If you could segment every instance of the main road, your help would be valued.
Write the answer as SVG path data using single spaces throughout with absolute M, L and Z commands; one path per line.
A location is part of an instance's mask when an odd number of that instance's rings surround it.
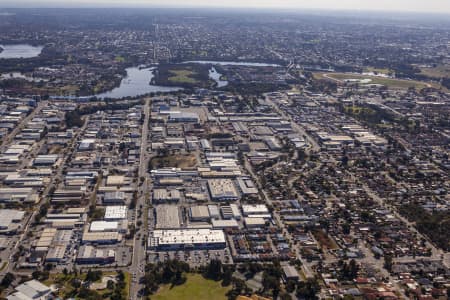
M 135 210 L 135 227 L 137 232 L 134 236 L 133 245 L 133 254 L 132 263 L 130 271 L 132 277 L 132 281 L 130 287 L 130 299 L 140 299 L 139 292 L 144 286 L 139 281 L 141 277 L 145 274 L 146 254 L 146 244 L 148 233 L 148 226 L 141 226 L 145 224 L 145 219 L 147 215 L 148 207 L 147 199 L 148 195 L 148 187 L 149 185 L 147 173 L 148 167 L 148 160 L 149 158 L 147 149 L 148 145 L 149 124 L 150 114 L 150 99 L 146 98 L 143 110 L 144 120 L 142 127 L 140 151 L 140 160 L 138 172 L 138 185 L 137 189 L 138 195 L 138 199 Z M 140 178 L 144 178 L 143 182 Z M 138 210 L 142 210 L 140 214 Z

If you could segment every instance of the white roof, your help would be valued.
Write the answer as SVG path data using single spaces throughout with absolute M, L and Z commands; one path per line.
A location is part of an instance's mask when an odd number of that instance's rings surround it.
M 119 225 L 117 221 L 93 221 L 90 226 L 90 231 L 93 232 L 109 231 L 113 231 L 118 230 Z
M 223 230 L 199 229 L 183 229 L 179 230 L 155 230 L 154 229 L 151 242 L 156 246 L 165 245 L 192 244 L 219 243 L 225 243 L 225 236 Z
M 244 215 L 253 214 L 266 214 L 270 212 L 265 204 L 257 204 L 255 205 L 242 205 L 242 209 L 244 213 Z
M 104 218 L 105 220 L 112 219 L 126 219 L 127 217 L 127 210 L 128 210 L 126 206 L 107 206 L 105 212 Z
M 16 287 L 18 299 L 38 299 L 39 297 L 44 295 L 50 292 L 50 288 L 48 287 L 36 280 L 32 280 L 27 282 L 26 282 Z

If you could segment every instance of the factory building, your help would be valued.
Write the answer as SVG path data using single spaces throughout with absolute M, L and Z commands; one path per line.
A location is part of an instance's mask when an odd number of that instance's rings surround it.
M 173 205 L 158 205 L 156 208 L 156 228 L 161 229 L 176 229 L 180 228 L 180 223 L 179 210 L 177 206 Z
M 194 206 L 189 209 L 190 220 L 193 221 L 206 221 L 210 220 L 210 216 L 209 211 L 207 206 Z
M 85 245 L 80 247 L 76 261 L 79 264 L 107 264 L 114 263 L 116 259 L 116 254 L 114 250 L 110 249 L 99 249 L 89 245 Z
M 103 204 L 125 204 L 125 194 L 124 192 L 116 191 L 114 192 L 106 192 L 104 195 L 103 200 Z
M 25 212 L 16 210 L 8 209 L 0 209 L 0 233 L 9 233 L 9 234 L 17 232 L 17 230 L 21 227 L 20 223 L 22 220 L 25 214 Z
M 222 230 L 201 229 L 183 229 L 181 230 L 156 230 L 152 232 L 149 238 L 149 248 L 162 251 L 190 249 L 222 249 L 226 247 L 226 241 L 224 233 Z
M 104 219 L 108 221 L 121 220 L 127 219 L 127 215 L 128 209 L 126 206 L 107 206 L 105 210 L 105 212 Z
M 208 180 L 208 186 L 212 201 L 234 201 L 239 199 L 239 196 L 234 184 L 232 180 L 228 179 L 212 179 Z

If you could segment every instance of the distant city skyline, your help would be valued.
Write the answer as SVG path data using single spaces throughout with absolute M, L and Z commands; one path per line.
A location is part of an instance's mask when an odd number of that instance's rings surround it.
M 241 8 L 275 8 L 286 9 L 290 8 L 299 9 L 317 9 L 340 10 L 354 10 L 414 12 L 439 13 L 450 13 L 450 1 L 446 0 L 430 0 L 426 1 L 420 0 L 380 0 L 376 1 L 370 0 L 317 0 L 313 2 L 304 0 L 249 0 L 245 1 L 231 0 L 226 1 L 206 0 L 132 0 L 128 1 L 118 0 L 77 0 L 73 1 L 61 0 L 46 0 L 42 1 L 36 0 L 0 0 L 0 7 L 100 7 L 160 7 L 218 7 Z

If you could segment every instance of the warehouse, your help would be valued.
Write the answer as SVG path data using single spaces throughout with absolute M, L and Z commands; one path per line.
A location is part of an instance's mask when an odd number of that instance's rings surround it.
M 208 221 L 210 218 L 209 211 L 207 206 L 194 206 L 189 209 L 189 213 L 191 221 Z
M 31 188 L 0 188 L 0 202 L 30 202 L 37 203 L 39 199 L 39 197 L 37 193 Z
M 180 201 L 181 195 L 180 191 L 173 189 L 169 190 L 165 189 L 154 189 L 153 192 L 153 203 L 175 202 L 176 202 Z
M 210 218 L 214 219 L 218 219 L 220 217 L 220 213 L 219 209 L 217 205 L 208 205 L 208 209 L 210 217 Z
M 226 247 L 226 242 L 224 233 L 222 230 L 200 229 L 184 229 L 182 230 L 156 230 L 152 232 L 149 238 L 149 248 L 157 250 L 167 251 L 168 250 L 193 249 L 222 249 Z
M 258 190 L 255 186 L 252 180 L 245 178 L 238 178 L 237 181 L 240 189 L 243 195 L 254 195 L 258 194 Z
M 0 233 L 12 233 L 17 231 L 20 227 L 20 223 L 22 220 L 25 214 L 25 212 L 16 210 L 6 209 L 0 209 Z
M 99 249 L 89 245 L 85 245 L 80 247 L 76 261 L 79 264 L 107 264 L 114 263 L 116 254 L 114 250 L 110 249 Z
M 256 228 L 265 227 L 266 225 L 266 221 L 264 218 L 254 217 L 246 217 L 245 219 L 244 217 L 244 222 L 247 228 Z
M 109 186 L 120 186 L 124 184 L 125 178 L 124 176 L 108 176 L 107 179 L 106 185 Z
M 122 220 L 127 219 L 127 214 L 128 208 L 125 206 L 107 206 L 105 210 L 105 212 L 104 219 L 108 221 L 118 220 Z
M 213 201 L 234 201 L 239 199 L 239 196 L 234 185 L 233 181 L 229 179 L 211 179 L 209 180 L 208 181 L 208 186 L 211 197 Z
M 59 245 L 57 245 L 51 248 L 50 249 L 47 254 L 46 258 L 46 262 L 52 262 L 57 263 L 61 262 L 64 258 L 65 253 L 67 248 L 67 246 L 63 244 Z
M 56 163 L 58 159 L 58 155 L 56 154 L 52 155 L 39 155 L 34 159 L 33 164 L 35 166 L 52 166 Z
M 158 205 L 156 208 L 156 228 L 161 229 L 176 229 L 180 228 L 180 220 L 178 207 L 173 205 Z
M 242 205 L 242 210 L 245 217 L 253 215 L 264 215 L 269 214 L 269 211 L 266 205 L 262 204 L 257 204 L 259 205 Z
M 199 115 L 193 112 L 170 112 L 168 119 L 169 122 L 188 122 L 199 123 Z
M 220 220 L 213 219 L 211 222 L 214 229 L 239 229 L 239 225 L 237 221 L 235 219 L 225 220 Z
M 122 240 L 122 236 L 117 232 L 89 232 L 85 231 L 82 236 L 82 243 L 84 244 L 88 243 L 93 244 L 113 244 L 121 241 Z
M 103 203 L 106 204 L 125 204 L 125 193 L 120 191 L 117 191 L 113 192 L 106 192 L 103 198 Z
M 241 218 L 241 214 L 237 205 L 235 204 L 231 204 L 229 205 L 225 205 L 220 208 L 221 209 L 222 217 L 225 219 L 233 219 L 240 220 Z
M 126 233 L 127 229 L 127 225 L 125 222 L 117 221 L 92 221 L 90 225 L 90 232 L 117 232 Z

